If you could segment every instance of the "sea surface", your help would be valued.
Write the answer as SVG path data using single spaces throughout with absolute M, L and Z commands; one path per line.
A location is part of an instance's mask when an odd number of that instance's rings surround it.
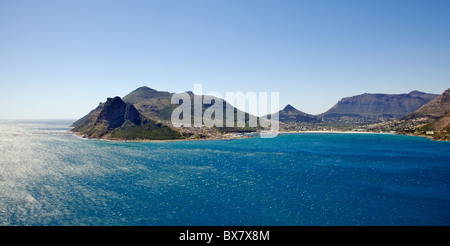
M 433 141 L 426 138 L 385 134 L 354 134 L 332 133 L 287 134 L 271 139 L 254 138 L 227 140 L 160 142 L 119 142 L 82 139 L 68 132 L 71 121 L 0 121 L 0 225 L 189 225 L 274 225 L 450 225 L 450 142 Z

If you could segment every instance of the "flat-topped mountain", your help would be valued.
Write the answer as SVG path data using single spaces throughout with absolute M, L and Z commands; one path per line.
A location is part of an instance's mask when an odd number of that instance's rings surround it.
M 109 139 L 132 140 L 150 140 L 173 139 L 177 139 L 182 138 L 182 134 L 178 131 L 170 127 L 154 121 L 147 118 L 138 112 L 138 111 L 132 104 L 124 102 L 120 97 L 116 97 L 112 98 L 108 98 L 105 103 L 101 103 L 97 108 L 93 110 L 87 115 L 74 123 L 72 131 L 87 138 Z
M 318 115 L 326 120 L 336 121 L 340 121 L 344 119 L 360 119 L 363 121 L 377 121 L 381 119 L 392 119 L 402 117 L 416 110 L 438 96 L 437 94 L 431 94 L 418 91 L 413 91 L 407 94 L 383 94 L 379 93 L 375 94 L 371 94 L 367 93 L 350 97 L 343 98 L 336 104 L 326 112 Z
M 377 131 L 393 131 L 402 134 L 431 137 L 436 140 L 450 140 L 450 89 L 448 89 L 440 95 L 418 109 L 404 117 L 389 121 L 368 125 L 366 129 Z

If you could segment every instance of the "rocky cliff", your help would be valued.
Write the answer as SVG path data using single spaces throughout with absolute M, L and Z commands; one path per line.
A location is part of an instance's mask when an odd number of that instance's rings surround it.
M 182 138 L 182 135 L 176 130 L 168 126 L 158 123 L 143 116 L 132 104 L 124 102 L 120 97 L 115 97 L 113 98 L 108 98 L 106 102 L 101 104 L 87 115 L 74 123 L 72 131 L 87 138 L 109 139 L 124 140 L 146 140 L 177 139 Z

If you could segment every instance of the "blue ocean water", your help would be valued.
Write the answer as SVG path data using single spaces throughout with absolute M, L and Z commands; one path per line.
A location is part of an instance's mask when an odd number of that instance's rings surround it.
M 272 139 L 255 138 L 227 140 L 166 142 L 118 142 L 81 139 L 67 132 L 70 121 L 24 122 L 2 121 L 0 125 L 0 225 L 367 225 L 450 225 L 450 142 L 440 142 L 418 137 L 383 134 L 285 134 Z

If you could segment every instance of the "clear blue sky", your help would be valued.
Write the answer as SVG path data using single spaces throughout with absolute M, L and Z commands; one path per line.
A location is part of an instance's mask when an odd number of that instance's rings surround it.
M 313 114 L 323 113 L 343 97 L 366 93 L 407 93 L 413 89 L 440 94 L 450 86 L 450 0 L 414 0 L 273 0 L 269 1 L 259 0 L 157 1 L 41 0 L 0 0 L 0 118 L 28 119 L 45 118 L 62 118 L 73 119 L 81 117 L 111 96 L 123 96 L 143 85 L 159 90 L 174 92 L 193 90 L 194 83 L 202 83 L 204 92 L 215 91 L 224 93 L 228 91 L 278 91 L 280 95 L 280 108 L 289 103 L 300 110 Z

